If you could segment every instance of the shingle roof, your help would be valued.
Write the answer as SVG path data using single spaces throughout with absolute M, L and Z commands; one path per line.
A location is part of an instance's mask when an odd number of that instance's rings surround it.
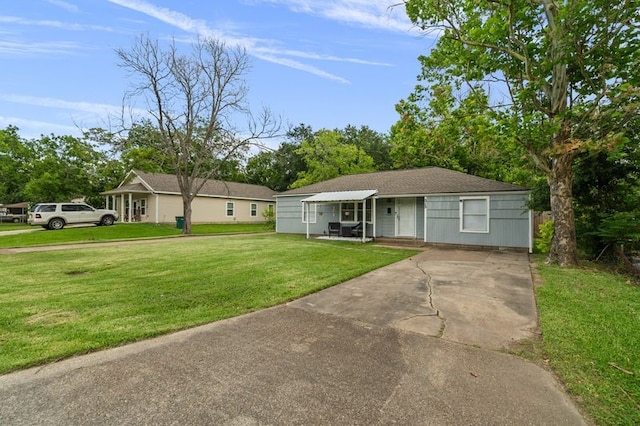
M 277 192 L 265 186 L 209 179 L 203 186 L 198 195 L 209 196 L 215 196 L 247 199 L 272 201 Z M 154 173 L 150 173 L 139 171 L 134 171 L 140 178 L 156 192 L 181 194 L 176 175 Z
M 331 191 L 348 191 L 372 189 L 378 190 L 378 196 L 390 196 L 455 193 L 467 193 L 517 191 L 527 191 L 526 187 L 496 181 L 438 167 L 428 167 L 426 168 L 388 171 L 342 176 L 326 181 L 294 189 L 278 194 L 278 196 L 283 196 L 305 194 L 312 194 Z

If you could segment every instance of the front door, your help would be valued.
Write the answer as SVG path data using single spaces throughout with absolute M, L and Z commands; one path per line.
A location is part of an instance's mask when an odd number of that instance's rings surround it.
M 396 228 L 396 236 L 407 237 L 415 237 L 415 211 L 416 209 L 415 198 L 398 198 L 396 201 L 396 221 L 397 219 Z

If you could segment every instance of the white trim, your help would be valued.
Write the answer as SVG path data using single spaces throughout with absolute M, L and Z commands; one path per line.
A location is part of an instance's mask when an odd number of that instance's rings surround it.
M 424 207 L 423 216 L 424 227 L 423 234 L 423 240 L 426 244 L 427 242 L 427 228 L 428 230 L 427 223 L 428 215 L 427 202 L 428 198 L 425 196 L 423 199 L 423 203 Z
M 233 201 L 226 201 L 225 204 L 225 217 L 235 217 L 235 202 Z M 233 214 L 229 215 L 229 209 L 228 205 L 231 204 L 232 206 L 232 213 Z
M 307 203 L 303 201 L 302 204 L 302 223 L 316 223 L 317 219 L 317 204 L 313 203 Z M 304 213 L 310 213 L 311 215 L 310 217 L 309 215 L 310 221 L 305 220 L 305 219 L 308 215 Z M 311 206 L 314 208 L 307 208 L 304 206 Z
M 160 198 L 159 194 L 156 193 L 155 196 L 155 223 L 157 224 L 161 223 L 159 221 L 159 198 Z
M 528 195 L 532 191 L 526 190 L 515 190 L 513 191 L 493 191 L 471 192 L 459 192 L 433 193 L 389 194 L 376 193 L 374 197 L 381 198 L 409 198 L 413 197 L 418 198 L 418 197 L 449 196 L 473 196 L 496 195 Z M 319 193 L 299 193 L 297 194 L 277 194 L 273 196 L 274 198 L 287 197 L 310 197 Z
M 358 190 L 356 191 L 346 191 L 324 192 L 319 193 L 302 200 L 303 202 L 314 203 L 316 202 L 321 203 L 350 202 L 362 201 L 376 194 L 378 190 Z
M 395 199 L 394 207 L 395 209 L 395 237 L 405 237 L 416 238 L 417 229 L 416 228 L 417 221 L 416 206 L 416 197 L 399 197 Z M 399 201 L 402 200 L 408 200 L 412 201 L 411 203 L 413 219 L 412 230 L 412 235 L 400 235 L 400 222 L 402 218 L 399 215 Z
M 376 230 L 377 216 L 376 212 L 377 202 L 377 197 L 372 197 L 372 238 L 376 239 Z M 364 225 L 365 227 L 366 230 L 366 221 Z
M 459 196 L 459 231 L 462 233 L 482 233 L 486 234 L 490 233 L 490 196 Z M 463 211 L 464 202 L 468 200 L 484 200 L 486 203 L 486 229 L 482 230 L 478 230 L 464 229 L 464 209 Z

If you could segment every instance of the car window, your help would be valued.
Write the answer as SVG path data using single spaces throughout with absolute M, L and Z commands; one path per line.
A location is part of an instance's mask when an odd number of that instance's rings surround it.
M 73 204 L 64 204 L 61 206 L 61 210 L 64 212 L 74 212 L 79 210 L 77 205 Z
M 80 205 L 77 205 L 77 210 L 80 211 L 84 211 L 93 212 L 94 210 L 93 208 L 87 205 L 82 204 L 78 204 Z
M 44 204 L 40 204 L 42 205 L 38 205 L 34 208 L 34 212 L 55 212 L 56 208 L 56 205 Z

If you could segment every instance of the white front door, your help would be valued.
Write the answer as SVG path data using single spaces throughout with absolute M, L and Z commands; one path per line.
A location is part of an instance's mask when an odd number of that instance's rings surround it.
M 396 236 L 411 237 L 415 237 L 415 208 L 416 210 L 415 198 L 398 198 L 396 201 Z

